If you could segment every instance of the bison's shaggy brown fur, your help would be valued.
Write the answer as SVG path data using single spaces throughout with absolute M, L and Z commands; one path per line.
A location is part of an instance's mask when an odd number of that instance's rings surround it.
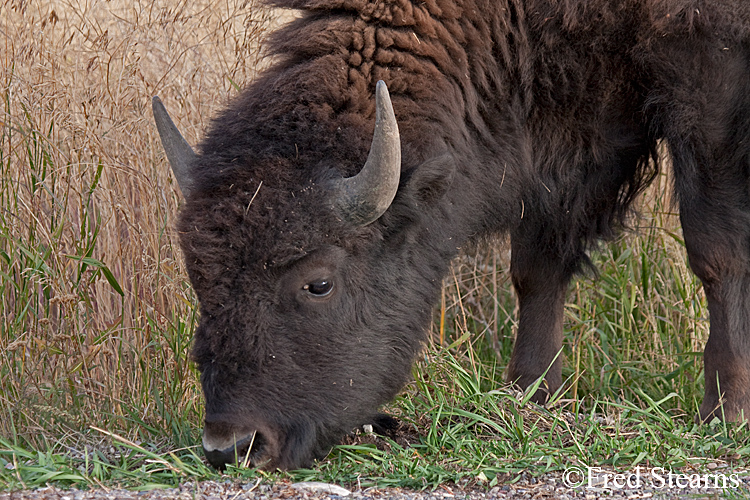
M 468 241 L 490 234 L 510 233 L 513 254 L 510 272 L 519 298 L 520 324 L 508 377 L 525 388 L 550 367 L 539 401 L 562 383 L 559 363 L 553 361 L 561 345 L 564 294 L 570 277 L 587 262 L 586 252 L 597 239 L 610 237 L 625 218 L 630 202 L 657 172 L 656 141 L 665 139 L 674 159 L 676 185 L 691 264 L 706 286 L 713 327 L 706 353 L 707 392 L 700 416 L 711 416 L 719 403 L 718 376 L 728 419 L 750 411 L 750 202 L 748 187 L 750 148 L 750 5 L 743 1 L 656 0 L 277 0 L 274 5 L 304 10 L 304 16 L 276 34 L 270 46 L 279 62 L 246 89 L 212 122 L 193 170 L 197 189 L 189 195 L 178 225 L 190 275 L 201 303 L 201 324 L 196 333 L 194 355 L 201 371 L 207 406 L 205 446 L 254 435 L 254 460 L 270 459 L 269 467 L 305 466 L 352 427 L 373 417 L 378 406 L 394 396 L 408 377 L 448 263 Z M 331 179 L 357 174 L 367 157 L 374 126 L 373 88 L 379 79 L 388 84 L 401 133 L 402 165 L 400 187 L 391 207 L 374 223 L 356 228 L 331 210 L 326 186 Z M 324 300 L 300 292 L 316 280 L 329 280 L 335 288 Z

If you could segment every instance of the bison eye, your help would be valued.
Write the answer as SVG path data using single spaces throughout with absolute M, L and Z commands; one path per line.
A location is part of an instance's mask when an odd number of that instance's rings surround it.
M 325 279 L 321 279 L 307 284 L 303 286 L 303 290 L 317 297 L 322 297 L 326 296 L 330 294 L 333 288 L 333 282 L 329 280 Z

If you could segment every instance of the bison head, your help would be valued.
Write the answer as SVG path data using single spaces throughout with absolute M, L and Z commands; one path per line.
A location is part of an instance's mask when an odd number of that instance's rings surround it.
M 382 232 L 369 227 L 387 211 L 398 191 L 401 163 L 399 132 L 387 88 L 382 81 L 376 87 L 376 125 L 367 161 L 361 171 L 352 177 L 317 179 L 312 175 L 307 183 L 278 181 L 264 185 L 241 178 L 207 190 L 202 187 L 195 167 L 201 160 L 180 135 L 157 97 L 153 99 L 154 113 L 161 139 L 186 202 L 178 227 L 190 278 L 201 305 L 201 320 L 195 334 L 193 356 L 199 368 L 206 406 L 203 448 L 210 463 L 220 468 L 229 463 L 249 463 L 271 469 L 308 466 L 313 459 L 325 456 L 332 445 L 358 425 L 379 422 L 378 407 L 393 398 L 407 380 L 429 316 L 432 293 L 426 289 L 415 292 L 411 301 L 393 297 L 405 280 L 418 286 L 420 280 L 407 277 L 397 261 L 410 253 L 388 255 Z M 412 270 L 424 279 L 440 283 L 433 272 Z

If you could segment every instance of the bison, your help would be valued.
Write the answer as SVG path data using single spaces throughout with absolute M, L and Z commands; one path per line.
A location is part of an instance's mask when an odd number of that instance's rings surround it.
M 411 366 L 425 339 L 431 312 L 452 259 L 471 241 L 497 234 L 509 235 L 512 255 L 510 271 L 518 302 L 519 326 L 506 377 L 523 389 L 545 377 L 533 399 L 541 403 L 562 384 L 558 353 L 562 347 L 564 299 L 571 278 L 588 264 L 587 251 L 625 224 L 632 200 L 653 178 L 660 165 L 656 146 L 663 140 L 672 159 L 676 195 L 691 268 L 703 282 L 710 313 L 710 336 L 705 349 L 705 394 L 698 418 L 746 419 L 750 413 L 750 2 L 735 0 L 273 0 L 273 6 L 300 9 L 304 14 L 270 39 L 275 64 L 239 94 L 211 124 L 196 154 L 180 135 L 157 97 L 153 104 L 159 133 L 185 201 L 177 225 L 188 274 L 200 303 L 200 322 L 195 332 L 193 352 L 205 398 L 204 451 L 217 468 L 243 457 L 268 469 L 307 466 L 353 428 L 364 423 L 389 424 L 377 408 L 392 399 L 409 379 Z

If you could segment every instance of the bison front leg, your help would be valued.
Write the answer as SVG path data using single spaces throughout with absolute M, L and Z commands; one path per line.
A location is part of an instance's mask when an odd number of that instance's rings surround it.
M 709 308 L 710 334 L 704 352 L 705 393 L 699 416 L 703 422 L 715 417 L 731 421 L 750 418 L 750 215 L 738 206 L 728 206 L 731 194 L 715 195 L 681 200 L 681 219 L 691 267 L 703 282 Z
M 511 273 L 513 284 L 517 294 L 519 310 L 517 336 L 508 368 L 507 379 L 522 389 L 527 388 L 543 375 L 545 380 L 531 399 L 543 405 L 562 383 L 561 359 L 558 355 L 562 347 L 563 331 L 563 318 L 565 295 L 571 275 L 565 262 L 560 258 L 549 253 L 547 249 L 541 246 L 538 239 L 514 235 L 512 239 Z
M 703 283 L 709 309 L 710 333 L 704 352 L 705 394 L 699 413 L 700 420 L 707 421 L 715 416 L 731 421 L 750 418 L 750 97 L 750 74 L 747 49 L 730 50 L 728 44 L 721 54 L 705 45 L 705 39 L 678 42 L 675 38 L 666 37 L 654 42 L 652 64 L 647 71 L 653 75 L 656 90 L 649 96 L 649 110 L 656 112 L 654 121 L 666 140 L 672 159 L 675 189 L 679 201 L 680 215 L 690 266 Z M 664 61 L 680 61 L 679 65 L 664 64 Z

